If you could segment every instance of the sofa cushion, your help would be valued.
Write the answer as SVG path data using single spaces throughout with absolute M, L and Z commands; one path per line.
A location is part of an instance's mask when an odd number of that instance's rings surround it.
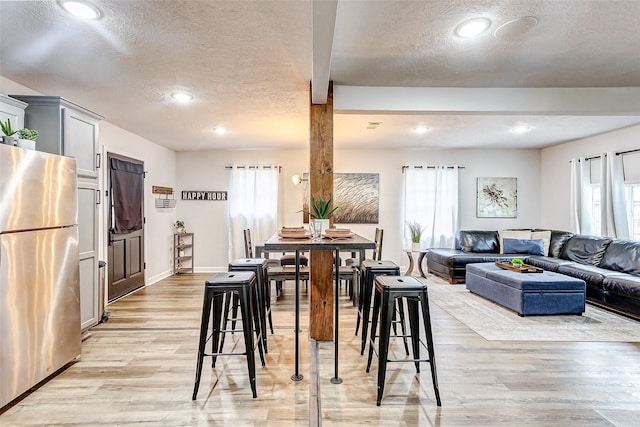
M 473 253 L 452 249 L 444 249 L 439 248 L 429 250 L 426 257 L 427 259 L 427 263 L 436 263 L 450 267 L 455 266 L 466 266 L 467 264 L 476 263 L 502 261 L 509 261 L 518 255 L 504 255 L 496 253 Z
M 456 236 L 456 249 L 459 249 L 465 252 L 488 253 L 494 253 L 499 251 L 498 245 L 497 234 L 495 231 L 474 230 L 460 230 Z
M 525 239 L 521 239 L 503 238 L 504 253 L 513 254 L 519 254 L 542 255 L 544 254 L 544 245 L 542 239 L 534 240 Z
M 569 239 L 569 240 L 564 246 L 560 258 L 576 262 L 582 264 L 595 266 L 599 265 L 608 246 L 611 243 L 612 239 L 608 238 L 602 238 L 593 236 L 577 235 Z
M 499 242 L 499 253 L 505 253 L 503 240 L 506 238 L 519 239 L 531 239 L 531 230 L 498 230 Z
M 525 263 L 533 266 L 541 268 L 546 271 L 558 272 L 557 271 L 560 265 L 572 264 L 572 261 L 564 260 L 557 258 L 542 256 L 532 255 L 525 258 Z
M 510 254 L 488 253 L 464 253 L 461 255 L 457 256 L 452 260 L 451 265 L 456 266 L 461 266 L 474 263 L 484 263 L 491 262 L 495 263 L 496 261 L 509 262 L 514 258 L 518 257 L 518 254 Z
M 428 250 L 430 251 L 427 254 L 427 259 L 428 263 L 434 262 L 439 264 L 451 266 L 454 258 L 460 255 L 464 254 L 464 252 L 460 250 L 455 249 L 443 248 L 436 248 Z
M 636 299 L 640 299 L 640 277 L 625 275 L 627 274 L 618 274 L 612 275 L 605 278 L 603 284 L 604 289 L 612 293 L 629 296 Z
M 541 230 L 534 230 L 531 234 L 531 239 L 534 240 L 540 239 L 543 240 L 543 244 L 544 252 L 542 255 L 547 256 L 549 256 L 550 243 L 551 237 L 551 231 L 549 230 L 539 231 Z
M 640 242 L 627 240 L 613 240 L 607 248 L 599 265 L 602 268 L 608 269 L 637 276 L 640 276 Z
M 558 230 L 549 230 L 551 233 L 551 235 L 548 256 L 551 257 L 559 258 L 562 251 L 567 241 L 575 235 L 570 232 Z M 534 232 L 541 231 L 543 230 L 534 230 Z
M 592 265 L 588 265 L 572 262 L 572 263 L 561 265 L 558 268 L 557 272 L 566 275 L 584 280 L 588 286 L 594 287 L 599 289 L 603 289 L 603 282 L 606 277 L 615 275 L 620 273 L 613 272 L 613 271 L 600 268 Z

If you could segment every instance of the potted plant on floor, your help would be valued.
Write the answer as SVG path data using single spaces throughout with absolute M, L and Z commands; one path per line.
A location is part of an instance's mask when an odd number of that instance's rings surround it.
M 26 128 L 22 128 L 15 132 L 17 133 L 18 139 L 17 145 L 20 147 L 34 150 L 36 146 L 36 140 L 38 136 L 38 130 L 31 130 Z
M 410 233 L 412 245 L 411 251 L 419 251 L 420 247 L 421 236 L 424 229 L 420 224 L 414 221 L 415 222 L 408 222 L 408 226 Z
M 17 130 L 13 130 L 10 119 L 9 118 L 5 121 L 0 120 L 0 128 L 4 135 L 2 138 L 4 144 L 11 145 L 16 145 L 17 141 L 17 137 L 15 135 Z

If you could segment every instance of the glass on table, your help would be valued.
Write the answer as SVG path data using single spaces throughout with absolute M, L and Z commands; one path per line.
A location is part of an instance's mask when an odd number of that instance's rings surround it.
M 322 229 L 322 221 L 318 219 L 313 219 L 312 217 L 309 222 L 310 231 L 313 239 L 319 239 L 321 235 Z

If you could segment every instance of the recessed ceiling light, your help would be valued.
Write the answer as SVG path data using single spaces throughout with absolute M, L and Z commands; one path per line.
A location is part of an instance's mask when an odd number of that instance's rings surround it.
M 513 133 L 520 134 L 526 133 L 532 130 L 534 128 L 530 125 L 525 124 L 521 124 L 513 127 L 509 130 Z
M 193 100 L 193 95 L 190 94 L 185 92 L 173 92 L 172 94 L 171 92 L 171 97 L 175 100 L 181 103 L 187 103 Z
M 93 20 L 97 19 L 101 17 L 101 13 L 99 9 L 94 5 L 88 2 L 82 1 L 73 1 L 59 1 L 59 5 L 69 13 L 75 17 L 86 20 Z
M 421 135 L 427 133 L 430 129 L 429 127 L 422 125 L 415 127 L 415 131 L 416 133 Z
M 523 39 L 527 33 L 535 27 L 538 22 L 537 18 L 530 16 L 518 18 L 507 22 L 498 27 L 494 32 L 494 37 L 501 40 L 509 42 L 515 42 Z
M 473 18 L 463 22 L 457 26 L 454 32 L 457 36 L 462 37 L 472 37 L 476 36 L 480 34 L 489 28 L 491 24 L 490 20 L 486 18 Z
M 216 133 L 218 135 L 224 135 L 228 132 L 227 131 L 224 127 L 217 127 L 213 129 L 214 133 Z

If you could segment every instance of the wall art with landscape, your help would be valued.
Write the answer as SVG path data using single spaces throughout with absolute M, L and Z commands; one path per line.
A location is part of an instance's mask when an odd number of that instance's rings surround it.
M 334 224 L 375 224 L 379 223 L 379 174 L 375 173 L 334 173 L 334 194 L 333 206 L 340 206 L 334 215 Z M 309 195 L 308 174 L 305 173 L 305 184 L 303 206 L 305 212 L 309 212 Z M 308 215 L 304 213 L 304 222 L 308 224 Z

